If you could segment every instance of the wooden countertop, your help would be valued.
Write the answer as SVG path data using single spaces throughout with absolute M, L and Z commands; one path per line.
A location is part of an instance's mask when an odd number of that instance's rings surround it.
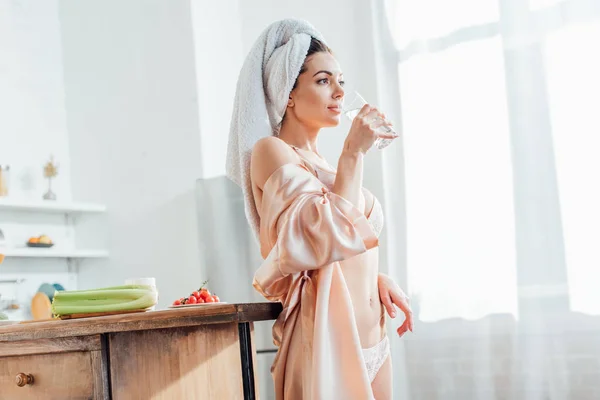
M 106 316 L 66 320 L 56 320 L 40 322 L 32 322 L 0 326 L 0 342 L 7 342 L 25 340 L 71 337 L 93 335 L 105 333 L 166 328 L 190 326 L 221 323 L 275 320 L 282 310 L 282 304 L 275 302 L 262 302 L 259 303 L 225 304 L 200 307 L 191 307 Z

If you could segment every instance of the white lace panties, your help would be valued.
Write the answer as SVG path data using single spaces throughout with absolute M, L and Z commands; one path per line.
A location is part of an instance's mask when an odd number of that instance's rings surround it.
M 363 349 L 363 355 L 367 369 L 370 382 L 374 382 L 373 381 L 379 370 L 386 360 L 390 352 L 389 340 L 387 334 L 380 342 L 371 348 Z

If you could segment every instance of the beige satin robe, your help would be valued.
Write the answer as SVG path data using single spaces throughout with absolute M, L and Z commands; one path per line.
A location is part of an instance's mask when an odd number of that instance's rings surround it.
M 273 328 L 274 343 L 279 347 L 272 369 L 277 400 L 371 400 L 373 396 L 364 361 L 349 292 L 339 263 L 378 246 L 378 239 L 365 215 L 345 199 L 333 193 L 303 165 L 286 164 L 274 172 L 264 185 L 261 209 L 260 234 L 261 251 L 264 261 L 255 274 L 254 287 L 269 300 L 282 302 L 284 308 Z

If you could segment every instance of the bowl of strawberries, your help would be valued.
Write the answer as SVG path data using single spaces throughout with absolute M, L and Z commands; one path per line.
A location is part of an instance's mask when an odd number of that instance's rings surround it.
M 180 298 L 175 300 L 169 308 L 191 307 L 200 306 L 204 306 L 222 304 L 226 304 L 226 302 L 222 302 L 219 297 L 215 294 L 210 292 L 206 285 L 209 281 L 205 281 L 198 289 L 192 292 L 189 296 Z

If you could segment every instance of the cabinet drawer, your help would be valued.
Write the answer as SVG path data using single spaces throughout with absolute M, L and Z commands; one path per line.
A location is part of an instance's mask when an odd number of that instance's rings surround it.
M 96 360 L 100 361 L 98 351 L 73 352 L 4 357 L 0 358 L 0 391 L 2 400 L 53 399 L 94 399 L 100 397 L 95 393 L 102 393 L 101 388 L 97 388 L 98 381 L 94 375 Z M 33 382 L 20 387 L 16 381 L 19 374 L 24 378 L 28 374 L 33 377 Z

